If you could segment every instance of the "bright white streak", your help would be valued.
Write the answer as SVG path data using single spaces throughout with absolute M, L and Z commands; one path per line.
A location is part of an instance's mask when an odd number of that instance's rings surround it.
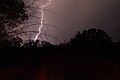
M 45 8 L 53 2 L 50 0 L 49 1 L 49 2 L 44 5 L 41 6 L 41 11 L 40 9 L 41 13 L 41 22 L 40 20 L 41 24 L 39 27 L 39 32 L 36 36 L 34 40 L 35 42 L 38 38 L 40 34 L 42 36 L 45 41 L 46 39 L 44 35 L 43 33 L 42 35 L 42 28 L 44 25 L 44 10 L 43 12 L 44 8 Z

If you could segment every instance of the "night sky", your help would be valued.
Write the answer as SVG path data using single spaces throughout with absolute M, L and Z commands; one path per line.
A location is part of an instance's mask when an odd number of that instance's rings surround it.
M 92 28 L 97 28 L 101 29 L 105 31 L 112 37 L 114 41 L 116 41 L 120 40 L 120 21 L 120 1 L 118 0 L 52 0 L 52 4 L 47 7 L 46 8 L 46 9 L 51 10 L 57 12 L 57 14 L 48 11 L 44 11 L 45 15 L 44 14 L 44 18 L 47 24 L 53 25 L 56 27 L 49 27 L 49 25 L 46 29 L 44 25 L 43 32 L 44 32 L 50 35 L 55 37 L 61 42 L 67 41 L 66 42 L 70 40 L 70 38 L 74 37 L 75 33 L 80 30 L 80 31 Z M 47 40 L 53 43 L 60 43 L 57 40 L 52 37 L 48 36 L 50 37 L 46 37 Z M 32 27 L 28 29 L 31 29 L 37 31 L 38 31 L 38 29 L 39 25 L 36 26 L 32 26 Z M 36 20 L 31 18 L 31 19 L 39 22 L 41 20 Z M 37 16 L 41 17 L 41 14 L 37 14 Z M 42 2 L 43 1 L 38 1 L 41 3 L 39 3 L 41 6 Z M 36 36 L 34 35 L 31 37 L 33 38 Z M 47 1 L 48 0 L 44 1 L 47 2 Z

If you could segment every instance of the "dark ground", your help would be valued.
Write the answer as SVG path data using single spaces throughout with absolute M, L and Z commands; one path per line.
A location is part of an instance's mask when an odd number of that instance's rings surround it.
M 58 51 L 57 49 L 55 50 L 49 49 L 8 49 L 4 50 L 1 50 L 0 59 L 0 80 L 120 80 L 120 60 L 119 55 L 116 54 L 119 52 L 113 52 L 109 50 L 110 51 L 93 50 L 95 51 L 89 50 L 91 51 L 87 50 L 86 51 L 82 50 L 69 49 L 67 50 L 62 49 Z M 109 54 L 109 53 L 113 53 L 114 54 Z M 107 53 L 104 53 L 105 52 Z

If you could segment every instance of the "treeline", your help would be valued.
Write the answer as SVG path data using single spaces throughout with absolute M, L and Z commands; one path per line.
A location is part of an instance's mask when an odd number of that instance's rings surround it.
M 58 45 L 54 45 L 49 42 L 36 40 L 37 41 L 31 40 L 29 40 L 25 42 L 19 37 L 18 36 L 10 39 L 9 40 L 5 40 L 1 42 L 0 43 L 0 48 L 14 49 L 18 49 L 29 50 L 34 52 L 34 50 L 38 51 L 39 52 L 45 52 L 43 51 L 47 52 L 51 51 L 57 53 L 63 53 L 60 51 L 67 51 L 69 52 L 74 51 L 83 53 L 82 52 L 90 53 L 90 51 L 97 53 L 104 53 L 105 51 L 108 52 L 118 52 L 120 48 L 120 42 L 113 42 L 113 41 L 106 32 L 100 29 L 91 28 L 93 29 L 85 30 L 81 33 L 82 32 L 78 31 L 74 38 L 72 38 L 69 42 L 65 43 L 61 43 Z

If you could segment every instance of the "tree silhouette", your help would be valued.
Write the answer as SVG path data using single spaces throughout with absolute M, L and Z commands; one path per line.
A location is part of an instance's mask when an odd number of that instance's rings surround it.
M 80 46 L 78 47 L 82 46 L 80 47 L 86 46 L 86 47 L 94 45 L 94 46 L 101 45 L 105 45 L 106 43 L 106 45 L 112 42 L 112 40 L 105 31 L 104 31 L 100 29 L 99 29 L 91 28 L 93 29 L 85 30 L 81 33 L 78 31 L 75 37 L 72 39 L 71 40 L 69 44 L 70 44 L 77 47 Z
M 33 41 L 35 40 L 29 40 L 25 42 L 23 46 L 25 48 L 35 48 L 40 47 L 40 41 L 39 40 Z
M 53 45 L 50 43 L 45 41 L 41 41 L 37 40 L 36 41 L 32 40 L 29 40 L 23 44 L 23 47 L 26 48 L 49 48 Z
M 23 40 L 19 37 L 18 36 L 8 39 L 6 39 L 0 42 L 0 48 L 18 48 L 22 47 L 23 44 Z
M 81 44 L 82 36 L 80 32 L 81 31 L 78 31 L 75 37 L 71 39 L 72 40 L 68 43 L 71 45 L 79 46 Z
M 21 0 L 0 0 L 0 41 L 3 40 L 8 39 L 14 36 L 15 36 L 20 33 L 20 24 L 21 24 L 26 20 L 28 19 L 28 16 L 26 12 L 27 12 L 25 9 L 25 5 L 23 1 Z

